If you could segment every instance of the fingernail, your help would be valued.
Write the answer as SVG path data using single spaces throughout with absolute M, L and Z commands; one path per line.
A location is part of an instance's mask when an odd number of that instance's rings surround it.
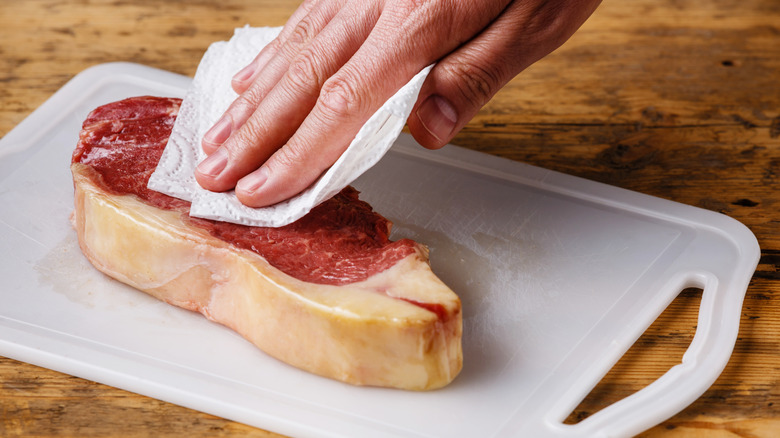
M 428 97 L 418 109 L 416 113 L 424 128 L 437 139 L 442 142 L 448 141 L 456 125 L 458 116 L 457 112 L 453 105 L 443 97 L 437 95 L 433 95 Z
M 248 80 L 254 73 L 256 69 L 256 62 L 252 62 L 237 73 L 233 76 L 232 81 L 239 82 L 244 82 Z
M 228 162 L 228 157 L 224 148 L 219 148 L 197 166 L 197 171 L 202 174 L 212 177 L 217 177 L 225 168 Z
M 268 169 L 264 166 L 256 171 L 249 174 L 240 180 L 237 185 L 237 190 L 243 191 L 248 193 L 252 193 L 259 189 L 266 182 L 268 178 Z
M 203 140 L 213 144 L 220 145 L 228 139 L 232 131 L 232 118 L 229 113 L 225 113 L 204 135 Z

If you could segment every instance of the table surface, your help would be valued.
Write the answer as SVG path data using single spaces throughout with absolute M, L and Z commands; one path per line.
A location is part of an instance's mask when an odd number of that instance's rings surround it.
M 577 34 L 562 47 L 515 78 L 455 137 L 454 144 L 723 213 L 745 223 L 756 235 L 762 250 L 761 261 L 746 293 L 739 336 L 731 360 L 715 384 L 687 409 L 644 433 L 641 437 L 772 437 L 780 435 L 780 195 L 776 188 L 780 178 L 780 3 L 776 0 L 606 0 Z M 282 25 L 294 10 L 298 1 L 260 0 L 197 1 L 27 0 L 0 2 L 0 137 L 12 129 L 67 81 L 88 66 L 113 61 L 130 61 L 192 76 L 205 49 L 213 41 L 229 39 L 235 26 Z M 278 435 L 136 394 L 0 357 L 0 436 L 241 436 L 274 437 Z M 571 415 L 567 421 L 576 422 L 649 384 L 680 360 L 695 331 L 700 293 L 684 290 Z

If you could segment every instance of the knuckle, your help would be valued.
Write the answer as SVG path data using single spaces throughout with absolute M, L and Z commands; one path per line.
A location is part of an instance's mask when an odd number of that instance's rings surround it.
M 234 131 L 240 127 L 255 111 L 261 99 L 258 98 L 257 92 L 250 89 L 241 95 L 234 101 L 230 105 L 226 111 L 225 114 L 229 116 L 231 120 L 231 131 Z
M 285 172 L 301 168 L 302 164 L 307 162 L 307 158 L 311 155 L 312 149 L 311 145 L 306 142 L 299 141 L 294 144 L 288 144 L 274 154 L 271 160 L 269 160 L 268 165 L 272 170 L 280 172 Z
M 232 114 L 251 114 L 257 107 L 262 100 L 263 94 L 258 86 L 253 85 L 238 97 L 229 107 L 229 112 Z
M 283 46 L 283 42 L 281 38 L 280 37 L 276 37 L 269 43 L 268 44 L 268 49 L 274 53 L 278 53 L 282 48 Z
M 313 38 L 316 33 L 316 27 L 310 16 L 305 16 L 297 23 L 290 33 L 288 40 L 292 44 L 297 46 L 305 44 Z
M 308 91 L 308 93 L 315 93 L 322 88 L 324 80 L 324 75 L 322 71 L 322 63 L 318 57 L 310 50 L 304 50 L 293 60 L 288 69 L 287 74 L 290 84 L 300 89 L 300 91 Z
M 497 89 L 501 86 L 502 76 L 496 69 L 482 66 L 479 63 L 470 62 L 466 63 L 459 63 L 448 66 L 448 74 L 456 80 L 461 97 L 467 101 L 477 103 L 481 105 L 487 102 Z
M 361 93 L 355 88 L 356 81 L 352 80 L 346 75 L 342 74 L 338 74 L 330 78 L 323 84 L 318 101 L 318 105 L 321 106 L 325 113 L 335 118 L 344 118 L 352 114 L 362 114 L 366 108 L 366 103 L 365 93 Z
M 229 105 L 228 110 L 234 117 L 236 119 L 243 120 L 243 116 L 247 116 L 253 113 L 265 97 L 267 93 L 265 85 L 258 82 L 254 82 L 245 90 Z M 240 117 L 235 117 L 237 115 Z
M 408 15 L 419 9 L 427 3 L 430 3 L 423 0 L 397 0 L 394 4 L 395 9 L 399 13 L 406 14 Z
M 233 142 L 226 142 L 225 146 L 229 148 L 229 153 L 232 158 L 237 160 L 243 157 L 252 156 L 257 154 L 256 150 L 259 146 L 259 139 L 264 138 L 266 133 L 261 124 L 257 122 L 254 118 L 249 118 L 244 124 L 235 134 L 232 138 Z

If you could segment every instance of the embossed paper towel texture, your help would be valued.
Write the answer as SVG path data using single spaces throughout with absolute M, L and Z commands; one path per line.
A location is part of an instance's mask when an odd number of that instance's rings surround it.
M 240 203 L 233 192 L 214 193 L 201 188 L 194 178 L 195 166 L 206 157 L 201 147 L 201 137 L 218 119 L 237 96 L 230 84 L 232 76 L 251 61 L 264 46 L 273 40 L 282 28 L 255 28 L 245 27 L 236 29 L 233 37 L 228 42 L 217 42 L 210 46 L 200 63 L 192 83 L 185 96 L 171 135 L 157 168 L 149 180 L 149 188 L 191 202 L 191 216 L 255 226 L 279 227 L 290 223 L 307 214 L 313 207 L 333 196 L 381 159 L 399 135 L 410 113 L 423 82 L 431 67 L 425 68 L 395 94 L 368 120 L 336 163 L 306 190 L 293 198 L 270 207 L 250 208 Z

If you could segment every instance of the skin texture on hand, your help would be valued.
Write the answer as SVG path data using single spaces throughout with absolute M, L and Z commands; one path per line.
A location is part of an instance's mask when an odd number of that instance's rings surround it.
M 239 96 L 215 125 L 205 134 L 201 144 L 208 157 L 198 167 L 194 176 L 202 187 L 217 192 L 235 188 L 238 199 L 247 206 L 262 207 L 285 200 L 304 190 L 337 160 L 360 128 L 383 103 L 425 66 L 437 62 L 425 81 L 407 123 L 414 138 L 426 148 L 441 148 L 513 77 L 560 46 L 584 23 L 601 0 L 305 0 L 285 25 L 278 37 L 261 51 L 252 63 L 236 74 L 231 85 Z

